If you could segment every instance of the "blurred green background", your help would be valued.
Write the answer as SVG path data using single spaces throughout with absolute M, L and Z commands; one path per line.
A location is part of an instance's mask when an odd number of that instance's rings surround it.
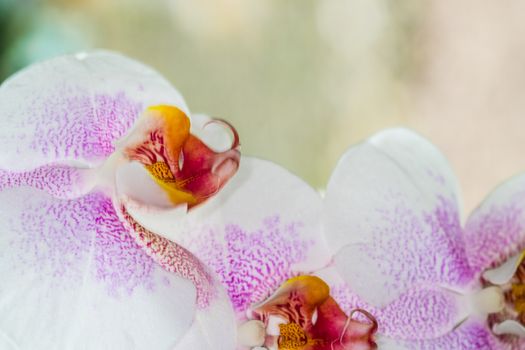
M 337 160 L 347 147 L 383 128 L 400 125 L 411 127 L 429 137 L 448 156 L 462 183 L 466 207 L 470 210 L 497 183 L 525 168 L 525 23 L 522 19 L 525 8 L 523 1 L 447 0 L 249 0 L 61 0 L 0 0 L 0 80 L 32 62 L 59 54 L 92 48 L 105 48 L 119 51 L 153 66 L 174 83 L 185 97 L 191 109 L 230 120 L 241 134 L 244 153 L 270 159 L 286 167 L 316 187 L 323 188 Z

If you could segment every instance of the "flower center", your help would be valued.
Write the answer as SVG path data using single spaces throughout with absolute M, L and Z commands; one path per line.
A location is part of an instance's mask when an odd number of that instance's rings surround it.
M 290 323 L 286 324 L 280 324 L 279 326 L 280 334 L 278 340 L 278 346 L 279 350 L 296 350 L 303 349 L 309 342 L 308 336 L 302 328 L 298 324 L 294 323 Z
M 495 313 L 497 313 L 503 310 L 505 306 L 505 301 L 503 292 L 499 286 L 488 286 L 480 291 L 473 295 L 472 300 L 472 305 L 473 309 L 480 313 L 484 315 Z
M 122 180 L 121 188 L 131 189 L 124 194 L 143 204 L 160 203 L 169 203 L 161 206 L 174 206 L 185 204 L 189 209 L 204 202 L 218 192 L 237 171 L 240 159 L 238 135 L 232 126 L 222 120 L 209 120 L 203 127 L 212 122 L 223 124 L 230 129 L 233 134 L 233 142 L 230 148 L 222 152 L 217 152 L 213 150 L 197 137 L 190 133 L 190 120 L 183 111 L 173 106 L 160 105 L 148 108 L 138 121 L 132 132 L 121 141 L 121 150 L 125 160 L 129 161 L 130 165 L 126 170 L 126 174 L 131 174 L 133 169 L 137 173 L 136 168 L 130 167 L 132 163 L 142 164 L 144 170 L 149 176 L 151 181 L 162 190 L 164 200 L 150 188 L 139 191 L 138 187 L 147 185 L 144 176 L 136 175 L 134 181 L 128 180 L 131 184 L 126 186 L 126 179 Z M 139 196 L 140 191 L 143 195 Z
M 522 261 L 517 270 L 511 282 L 511 288 L 505 293 L 506 299 L 510 303 L 514 306 L 514 309 L 517 313 L 517 318 L 521 323 L 525 325 L 525 265 L 523 261 Z
M 488 324 L 494 333 L 503 337 L 520 336 L 525 337 L 525 252 L 511 258 L 499 267 L 491 270 L 486 271 L 483 275 L 484 279 L 484 286 L 490 288 L 497 288 L 502 295 L 503 303 L 502 307 L 488 316 Z
M 367 312 L 359 310 L 367 321 L 352 319 L 353 311 L 349 318 L 341 309 L 331 296 L 328 285 L 318 277 L 312 276 L 299 276 L 288 280 L 268 299 L 252 308 L 252 314 L 266 326 L 266 333 L 270 334 L 271 321 L 279 319 L 278 334 L 274 337 L 268 336 L 264 344 L 267 348 L 276 348 L 280 350 L 319 350 L 328 348 L 336 350 L 344 350 L 351 346 L 355 346 L 365 350 L 378 348 L 373 339 L 378 326 L 374 317 Z

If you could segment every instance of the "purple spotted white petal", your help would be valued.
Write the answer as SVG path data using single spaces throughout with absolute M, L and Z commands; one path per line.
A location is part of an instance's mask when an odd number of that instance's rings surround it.
M 352 290 L 352 285 L 345 282 L 332 267 L 315 273 L 330 285 L 331 294 L 345 313 L 350 314 L 352 310 L 360 308 L 368 311 L 375 317 L 378 323 L 378 334 L 395 339 L 408 339 L 412 340 L 436 338 L 446 334 L 457 325 L 461 323 L 470 313 L 470 309 L 462 296 L 454 292 L 445 290 L 436 286 L 417 287 L 406 291 L 384 306 L 373 306 Z
M 54 197 L 66 199 L 79 197 L 93 188 L 94 182 L 96 175 L 96 169 L 80 168 L 62 164 L 52 164 L 37 167 L 33 169 L 22 171 L 15 171 L 0 169 L 0 191 L 6 188 L 15 188 L 27 186 L 36 189 L 44 191 Z
M 378 339 L 378 343 L 379 349 L 392 350 L 474 350 L 505 350 L 509 349 L 516 350 L 521 349 L 520 344 L 516 344 L 516 347 L 509 348 L 494 337 L 494 336 L 482 321 L 473 320 L 469 320 L 447 334 L 437 338 L 414 341 L 409 341 L 397 340 L 385 337 Z
M 335 257 L 336 266 L 354 291 L 373 304 L 379 306 L 384 306 L 409 289 L 427 286 L 440 286 L 455 289 L 462 288 L 472 280 L 472 274 L 467 262 L 460 222 L 457 183 L 445 158 L 435 147 L 419 135 L 404 129 L 393 129 L 379 133 L 361 144 L 350 149 L 341 159 L 330 179 L 326 194 L 323 221 L 325 234 Z
M 525 175 L 520 175 L 509 180 L 494 190 L 472 214 L 469 218 L 465 227 L 466 252 L 470 263 L 477 273 L 481 273 L 487 269 L 501 265 L 508 259 L 520 253 L 525 247 Z
M 39 166 L 57 163 L 78 166 L 91 166 L 98 165 L 115 150 L 114 142 L 124 135 L 131 127 L 141 112 L 150 105 L 162 104 L 172 104 L 187 112 L 187 108 L 180 94 L 162 77 L 152 69 L 142 64 L 118 54 L 104 51 L 63 56 L 30 66 L 11 77 L 0 88 L 0 140 L 2 140 L 3 150 L 0 155 L 0 169 L 22 171 L 31 170 Z
M 15 189 L 6 189 L 0 192 L 0 315 L 0 348 L 41 349 L 77 349 L 81 348 L 100 349 L 169 349 L 176 345 L 191 325 L 195 308 L 196 291 L 191 282 L 167 272 L 154 262 L 135 241 L 119 220 L 110 199 L 100 193 L 91 193 L 78 199 L 60 200 L 32 188 L 23 187 Z

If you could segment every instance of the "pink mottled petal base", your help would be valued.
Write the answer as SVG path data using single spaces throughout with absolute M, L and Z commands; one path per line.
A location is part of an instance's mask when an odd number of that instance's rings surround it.
M 520 350 L 524 344 L 516 344 L 510 347 L 498 341 L 482 321 L 469 320 L 444 336 L 432 339 L 416 341 L 406 341 L 394 340 L 386 337 L 378 340 L 379 349 L 396 350 L 480 350 Z
M 60 200 L 32 188 L 16 188 L 0 191 L 0 273 L 2 277 L 0 284 L 0 349 L 4 339 L 9 339 L 15 348 L 28 349 L 121 349 L 168 348 L 176 344 L 190 327 L 195 309 L 195 289 L 192 283 L 162 269 L 135 241 L 119 220 L 110 199 L 101 193 L 92 193 L 76 199 Z
M 316 273 L 330 285 L 332 295 L 346 314 L 360 308 L 369 311 L 377 319 L 379 328 L 377 333 L 395 339 L 426 339 L 439 337 L 449 332 L 466 319 L 469 313 L 469 306 L 461 295 L 435 286 L 421 287 L 415 287 L 403 293 L 396 299 L 384 306 L 374 307 L 353 291 L 352 286 L 343 281 L 334 268 L 330 268 Z
M 520 175 L 509 180 L 494 190 L 472 214 L 467 221 L 464 234 L 467 243 L 466 250 L 470 263 L 479 275 L 487 269 L 499 266 L 508 259 L 525 249 L 525 175 Z

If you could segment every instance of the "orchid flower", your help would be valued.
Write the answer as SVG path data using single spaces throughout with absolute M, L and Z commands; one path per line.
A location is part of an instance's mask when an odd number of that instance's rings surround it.
M 148 67 L 119 55 L 105 51 L 61 57 L 31 66 L 7 80 L 0 88 L 0 138 L 3 148 L 0 160 L 0 349 L 166 349 L 174 346 L 192 323 L 196 307 L 196 290 L 192 280 L 209 280 L 208 272 L 190 253 L 179 247 L 171 262 L 178 265 L 176 274 L 161 267 L 125 228 L 118 215 L 121 198 L 133 196 L 142 205 L 192 208 L 202 204 L 222 188 L 236 171 L 239 161 L 238 136 L 226 122 L 206 120 L 207 128 L 197 122 L 190 125 L 189 112 L 181 96 L 165 79 Z M 214 151 L 193 133 L 200 133 L 205 137 L 231 142 L 224 151 Z M 149 175 L 145 181 L 137 169 L 137 165 Z M 151 191 L 151 181 L 157 188 Z
M 459 198 L 458 184 L 445 158 L 432 144 L 409 130 L 393 129 L 378 134 L 348 151 L 340 160 L 328 184 L 324 204 L 322 221 L 327 242 L 335 253 L 333 269 L 339 273 L 330 281 L 334 298 L 344 310 L 364 308 L 374 315 L 378 323 L 379 348 L 401 350 L 458 350 L 477 349 L 492 350 L 525 348 L 525 260 L 525 175 L 516 176 L 496 189 L 470 216 L 463 227 Z M 331 274 L 330 267 L 323 272 Z
M 272 349 L 351 350 L 375 348 L 376 319 L 362 307 L 343 312 L 335 300 L 327 282 L 312 273 L 328 265 L 332 258 L 321 229 L 322 200 L 317 192 L 279 166 L 256 158 L 240 157 L 238 135 L 228 123 L 190 113 L 178 91 L 152 69 L 117 54 L 98 52 L 61 57 L 34 65 L 12 77 L 0 87 L 0 138 L 5 149 L 0 156 L 0 349 L 245 349 L 263 346 Z

